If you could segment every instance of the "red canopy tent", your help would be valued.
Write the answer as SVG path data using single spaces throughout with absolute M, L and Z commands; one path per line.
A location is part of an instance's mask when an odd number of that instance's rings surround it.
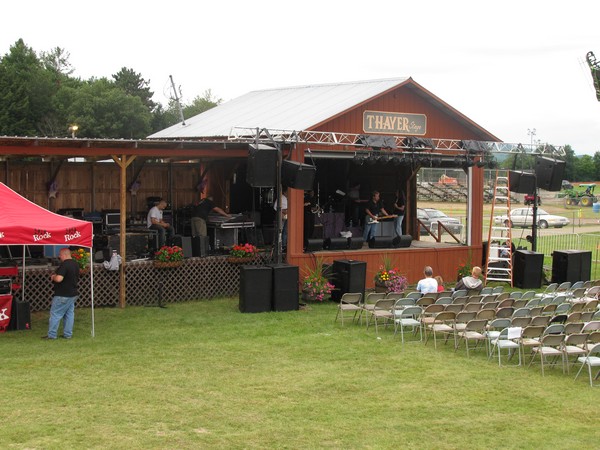
M 4 184 L 0 182 L 0 245 L 55 245 L 88 247 L 92 252 L 93 230 L 92 223 L 59 215 L 45 209 L 23 197 Z M 91 270 L 91 286 L 92 336 L 94 336 L 94 311 L 93 270 Z M 22 289 L 25 290 L 25 251 L 23 251 L 23 273 Z

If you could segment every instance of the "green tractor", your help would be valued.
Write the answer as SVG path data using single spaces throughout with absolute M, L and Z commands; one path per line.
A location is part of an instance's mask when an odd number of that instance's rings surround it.
M 584 207 L 590 207 L 599 200 L 595 195 L 594 197 L 595 183 L 589 184 L 580 184 L 578 189 L 585 189 L 583 192 L 574 188 L 569 189 L 565 189 L 564 194 L 565 201 L 565 205 L 569 206 L 573 206 L 580 205 Z

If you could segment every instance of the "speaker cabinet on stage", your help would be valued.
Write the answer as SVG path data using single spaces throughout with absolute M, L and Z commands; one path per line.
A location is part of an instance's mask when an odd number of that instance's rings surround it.
M 402 236 L 398 236 L 394 237 L 392 243 L 394 248 L 406 248 L 411 246 L 412 240 L 412 236 L 410 235 L 400 235 Z
M 299 270 L 298 266 L 283 264 L 272 264 L 267 266 L 272 268 L 273 287 L 272 308 L 275 311 L 290 311 L 299 309 L 299 297 L 298 290 Z
M 535 175 L 531 173 L 515 171 L 510 170 L 509 173 L 509 187 L 511 192 L 519 193 L 524 194 L 534 194 L 535 186 L 536 182 Z
M 276 185 L 277 175 L 277 169 L 278 153 L 277 149 L 268 147 L 257 149 L 251 147 L 249 151 L 247 172 L 246 176 L 246 180 L 249 185 L 253 187 L 273 187 Z
M 316 173 L 316 167 L 314 166 L 301 163 L 295 161 L 283 160 L 281 171 L 282 184 L 295 189 L 308 190 L 312 190 Z
M 344 238 L 340 237 L 341 238 L 326 238 L 324 242 L 324 248 L 328 250 L 347 250 L 348 248 L 348 238 Z
M 128 255 L 142 256 L 148 252 L 148 235 L 143 233 L 126 233 L 126 250 Z M 119 253 L 120 245 L 120 235 L 107 235 L 107 244 L 108 250 L 105 254 L 105 260 L 108 253 L 108 258 L 109 260 L 112 253 L 112 250 L 117 250 Z
M 526 250 L 518 250 L 514 252 L 513 275 L 513 283 L 515 287 L 528 289 L 535 288 L 540 288 L 542 283 L 542 277 L 544 254 Z
M 562 179 L 563 179 L 566 166 L 566 161 L 554 160 L 542 157 L 536 157 L 535 172 L 537 179 L 537 187 L 543 189 L 550 191 L 560 191 L 562 187 Z
M 366 269 L 367 265 L 365 261 L 345 260 L 333 260 L 332 273 L 333 273 L 332 280 L 335 288 L 332 293 L 332 300 L 339 301 L 342 295 L 349 292 L 361 292 L 364 297 L 366 280 Z
M 192 252 L 192 257 L 205 257 L 209 255 L 209 236 L 197 236 L 191 238 Z
M 271 311 L 272 307 L 272 267 L 243 265 L 240 269 L 239 309 L 243 313 L 254 313 Z
M 362 249 L 364 243 L 364 239 L 361 237 L 352 237 L 348 239 L 349 244 L 348 245 L 349 249 L 354 250 Z
M 591 274 L 591 251 L 583 251 L 573 250 L 557 251 L 553 251 L 552 278 L 552 282 L 559 283 L 568 281 L 572 283 L 578 281 L 589 281 Z
M 13 297 L 12 304 L 12 309 L 10 321 L 8 329 L 11 330 L 27 330 L 31 329 L 30 303 L 27 301 L 20 301 Z
M 374 236 L 369 242 L 369 248 L 392 248 L 393 246 L 393 237 L 391 236 Z
M 323 250 L 324 244 L 324 240 L 322 239 L 310 238 L 312 239 L 307 239 L 305 240 L 304 249 L 305 252 L 311 252 Z
M 175 235 L 173 238 L 173 245 L 181 247 L 183 251 L 184 258 L 189 258 L 193 256 L 192 242 L 192 238 L 188 236 Z

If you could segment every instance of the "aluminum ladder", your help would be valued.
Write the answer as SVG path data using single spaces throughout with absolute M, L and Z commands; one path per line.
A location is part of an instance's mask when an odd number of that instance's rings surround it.
M 496 171 L 496 178 L 493 193 L 488 239 L 485 273 L 485 283 L 492 281 L 506 282 L 513 286 L 512 247 L 512 223 L 510 213 L 511 208 L 510 201 L 510 189 L 508 176 L 501 176 L 500 171 Z M 494 221 L 497 214 L 502 215 L 506 215 L 507 219 L 502 223 L 496 225 Z

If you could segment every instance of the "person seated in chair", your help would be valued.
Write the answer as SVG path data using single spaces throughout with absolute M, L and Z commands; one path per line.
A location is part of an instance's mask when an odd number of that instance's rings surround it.
M 455 286 L 454 290 L 464 290 L 481 292 L 483 288 L 483 284 L 480 278 L 482 271 L 481 267 L 476 266 L 472 268 L 471 275 L 462 278 Z
M 171 245 L 174 234 L 173 226 L 163 220 L 163 210 L 166 208 L 167 204 L 166 200 L 161 199 L 158 204 L 150 209 L 147 216 L 147 228 L 158 231 L 158 249 L 165 245 Z

